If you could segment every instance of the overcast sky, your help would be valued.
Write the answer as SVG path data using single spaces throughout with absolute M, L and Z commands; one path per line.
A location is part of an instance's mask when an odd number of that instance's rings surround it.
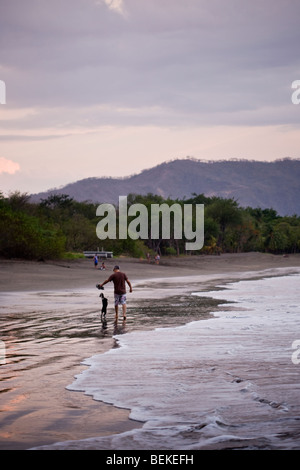
M 17 190 L 31 193 L 49 189 L 90 176 L 126 176 L 171 159 L 190 157 L 202 159 L 221 159 L 242 158 L 271 161 L 284 157 L 300 158 L 300 106 L 292 103 L 292 82 L 300 79 L 300 0 L 5 0 L 0 0 L 0 79 L 6 84 L 6 104 L 0 104 L 0 191 Z

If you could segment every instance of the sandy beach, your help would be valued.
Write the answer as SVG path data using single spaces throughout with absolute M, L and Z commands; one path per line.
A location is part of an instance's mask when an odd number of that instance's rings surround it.
M 276 276 L 280 273 L 292 273 L 300 267 L 300 255 L 278 256 L 259 253 L 225 254 L 220 256 L 176 257 L 162 259 L 159 265 L 141 260 L 125 258 L 106 260 L 106 272 L 94 268 L 92 260 L 37 262 L 0 260 L 0 294 L 1 298 L 0 321 L 1 328 L 0 339 L 6 347 L 6 362 L 0 366 L 1 382 L 0 449 L 26 449 L 59 442 L 120 433 L 141 426 L 139 422 L 128 419 L 129 411 L 105 404 L 83 394 L 65 389 L 85 367 L 81 363 L 85 358 L 107 351 L 115 346 L 114 336 L 137 330 L 178 325 L 190 321 L 208 318 L 210 311 L 218 308 L 218 301 L 203 299 L 190 299 L 190 294 L 194 289 L 208 291 L 218 284 L 268 276 Z M 113 324 L 112 287 L 104 289 L 109 298 L 108 328 L 103 330 L 99 317 L 100 302 L 96 284 L 110 275 L 115 264 L 119 264 L 122 271 L 126 272 L 133 286 L 133 293 L 128 295 L 128 317 L 125 325 L 120 319 L 117 326 Z
M 145 279 L 149 279 L 165 277 L 173 277 L 192 276 L 200 274 L 227 276 L 234 272 L 234 276 L 240 272 L 257 271 L 298 266 L 300 265 L 300 254 L 284 256 L 260 253 L 241 253 L 239 254 L 224 254 L 220 256 L 194 256 L 172 257 L 163 258 L 158 266 L 153 263 L 149 264 L 144 260 L 128 258 L 122 258 L 106 260 L 107 272 L 111 272 L 113 266 L 118 263 L 122 269 L 135 282 Z M 0 260 L 0 286 L 1 292 L 10 292 L 64 289 L 71 289 L 94 286 L 94 282 L 105 277 L 104 272 L 94 269 L 92 259 L 81 259 L 72 261 L 55 261 L 39 262 L 8 260 Z

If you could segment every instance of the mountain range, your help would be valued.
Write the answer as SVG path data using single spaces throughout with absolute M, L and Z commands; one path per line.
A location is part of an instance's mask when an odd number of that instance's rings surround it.
M 266 208 L 275 209 L 279 215 L 300 215 L 300 160 L 287 158 L 271 162 L 248 160 L 237 160 L 203 161 L 190 158 L 185 158 L 163 163 L 134 175 L 122 178 L 102 177 L 90 177 L 68 184 L 63 187 L 32 195 L 30 200 L 37 202 L 48 197 L 53 194 L 66 194 L 78 201 L 89 201 L 97 203 L 109 203 L 118 204 L 118 198 L 132 193 L 144 195 L 148 193 L 160 195 L 165 198 L 180 199 L 189 198 L 194 194 L 204 194 L 208 197 L 216 196 L 235 199 L 241 207 Z

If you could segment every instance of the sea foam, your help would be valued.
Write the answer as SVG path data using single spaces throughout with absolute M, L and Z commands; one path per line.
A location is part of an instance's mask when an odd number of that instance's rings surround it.
M 144 423 L 143 427 L 121 434 L 55 444 L 51 448 L 104 449 L 171 449 L 184 450 L 217 448 L 278 449 L 296 449 L 300 447 L 300 366 L 292 361 L 292 343 L 300 338 L 300 293 L 299 286 L 300 274 L 283 276 L 242 281 L 224 285 L 211 292 L 194 292 L 194 295 L 217 298 L 229 302 L 211 318 L 172 328 L 160 328 L 150 331 L 136 331 L 116 337 L 119 347 L 83 361 L 87 367 L 67 389 L 75 391 L 81 391 L 97 400 L 130 410 L 130 418 Z

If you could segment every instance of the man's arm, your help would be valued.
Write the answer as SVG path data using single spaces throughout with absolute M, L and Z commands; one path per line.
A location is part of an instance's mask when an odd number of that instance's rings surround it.
M 100 283 L 100 287 L 102 287 L 106 284 L 111 281 L 111 275 L 109 278 L 105 280 L 101 285 Z
M 130 292 L 132 292 L 132 287 L 130 282 L 128 278 L 127 277 L 126 281 L 130 289 Z

